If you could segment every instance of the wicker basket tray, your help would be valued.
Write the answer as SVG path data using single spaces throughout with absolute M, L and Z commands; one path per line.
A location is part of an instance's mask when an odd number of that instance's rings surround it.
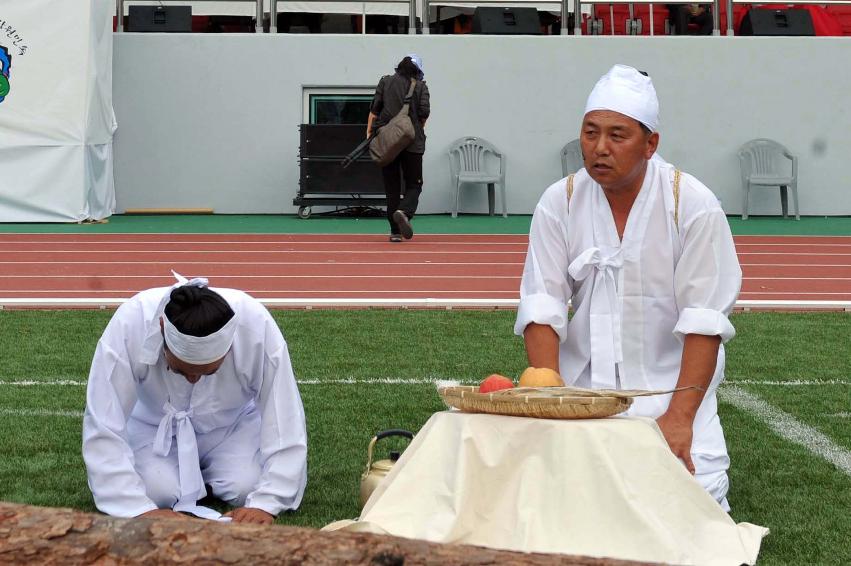
M 634 397 L 670 393 L 669 391 L 597 390 L 573 387 L 553 387 L 535 388 L 531 387 L 508 389 L 490 393 L 478 393 L 478 386 L 452 386 L 439 388 L 439 394 L 447 405 L 465 412 L 557 419 L 584 419 L 608 417 L 626 411 L 630 406 Z

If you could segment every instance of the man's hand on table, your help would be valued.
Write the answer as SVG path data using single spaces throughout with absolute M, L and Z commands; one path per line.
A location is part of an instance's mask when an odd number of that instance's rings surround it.
M 263 524 L 272 524 L 274 521 L 274 516 L 258 508 L 243 507 L 237 508 L 224 515 L 232 518 L 233 522 L 238 523 Z
M 666 441 L 674 455 L 684 463 L 689 472 L 693 475 L 695 474 L 695 468 L 691 458 L 691 450 L 693 434 L 693 419 L 688 416 L 676 412 L 668 411 L 655 420 L 664 435 Z

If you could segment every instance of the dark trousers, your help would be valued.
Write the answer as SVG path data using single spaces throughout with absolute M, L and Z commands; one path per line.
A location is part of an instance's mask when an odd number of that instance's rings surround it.
M 410 220 L 416 212 L 420 195 L 422 190 L 422 166 L 423 154 L 413 153 L 403 151 L 393 162 L 382 168 L 382 172 L 387 203 L 387 216 L 392 234 L 400 234 L 399 229 L 392 217 L 393 213 L 397 210 L 402 210 Z M 401 196 L 403 177 L 405 188 L 404 198 Z

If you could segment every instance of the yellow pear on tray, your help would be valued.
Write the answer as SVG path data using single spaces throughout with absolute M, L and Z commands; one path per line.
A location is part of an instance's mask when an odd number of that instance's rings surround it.
M 564 382 L 559 373 L 549 368 L 540 368 L 528 367 L 521 375 L 519 381 L 519 387 L 557 387 L 564 386 Z

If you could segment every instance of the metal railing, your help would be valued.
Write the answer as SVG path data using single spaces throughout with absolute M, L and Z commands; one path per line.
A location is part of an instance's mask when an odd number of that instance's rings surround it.
M 430 8 L 432 5 L 441 6 L 463 6 L 472 4 L 477 6 L 482 5 L 494 4 L 506 6 L 512 4 L 511 0 L 427 0 L 423 0 L 423 5 L 422 16 L 425 23 L 429 18 Z M 534 2 L 534 4 L 559 5 L 560 16 L 561 20 L 561 35 L 567 35 L 569 31 L 568 24 L 569 8 L 570 0 L 542 0 Z M 423 34 L 429 34 L 428 27 L 424 22 L 423 26 Z M 574 0 L 578 11 L 579 0 Z M 516 2 L 513 7 L 518 7 Z
M 650 15 L 650 22 L 651 34 L 653 29 L 653 13 L 652 6 L 655 4 L 712 4 L 713 31 L 713 35 L 720 35 L 720 0 L 703 1 L 705 2 L 690 0 L 633 0 L 630 2 L 618 2 L 610 0 L 575 0 L 577 6 L 575 9 L 578 14 L 582 4 L 607 4 L 611 6 L 613 4 L 627 4 L 629 8 L 629 21 L 634 21 L 634 15 L 633 10 L 635 4 L 645 4 L 651 6 Z M 577 18 L 575 22 L 574 35 L 582 35 L 581 28 L 581 20 Z M 745 0 L 725 0 L 729 3 L 735 1 L 739 3 L 752 3 L 751 1 Z M 730 28 L 732 28 L 732 20 L 731 11 L 728 7 L 728 18 Z M 842 0 L 847 1 L 851 2 L 851 0 Z M 614 23 L 612 20 L 612 27 Z
M 256 4 L 256 33 L 263 33 L 263 18 L 264 14 L 263 7 L 263 0 L 199 0 L 197 1 L 214 2 L 251 2 Z M 116 32 L 123 32 L 124 7 L 125 3 L 133 3 L 132 0 L 116 0 L 117 23 Z M 169 2 L 182 1 L 187 0 L 156 0 L 161 4 Z
M 369 3 L 386 3 L 409 4 L 408 27 L 408 34 L 417 34 L 416 23 L 416 0 L 368 0 Z M 270 4 L 269 10 L 270 14 L 270 33 L 277 33 L 276 17 L 278 0 L 268 0 Z M 366 29 L 365 16 L 366 18 L 365 7 L 366 1 L 359 2 L 350 0 L 297 0 L 300 2 L 333 2 L 360 3 L 363 7 L 364 22 L 362 27 L 364 34 Z M 263 1 L 258 0 L 258 3 Z
M 582 5 L 609 4 L 627 4 L 629 8 L 629 22 L 635 21 L 633 9 L 635 4 L 646 4 L 651 6 L 650 15 L 651 35 L 653 31 L 653 14 L 652 5 L 657 4 L 712 4 L 713 35 L 721 35 L 720 8 L 721 0 L 713 0 L 706 2 L 691 0 L 633 0 L 629 2 L 620 2 L 609 0 L 540 0 L 534 4 L 559 5 L 561 35 L 569 35 L 569 25 L 570 3 L 573 2 L 573 12 L 575 16 L 573 32 L 577 36 L 582 35 L 581 27 L 582 23 L 581 13 Z M 512 0 L 319 0 L 297 0 L 304 3 L 323 3 L 327 2 L 356 3 L 363 5 L 362 15 L 366 18 L 365 3 L 383 3 L 408 4 L 408 34 L 417 34 L 417 19 L 416 10 L 417 2 L 422 2 L 422 34 L 429 35 L 429 15 L 431 5 L 441 6 L 486 5 L 491 4 L 510 5 Z M 733 25 L 734 21 L 733 8 L 735 4 L 748 4 L 756 7 L 761 5 L 750 0 L 724 0 L 726 4 L 726 35 L 731 38 L 734 34 Z M 197 0 L 205 2 L 250 2 L 256 4 L 256 33 L 263 33 L 264 0 Z M 124 31 L 123 21 L 125 4 L 132 4 L 135 0 L 116 0 L 117 24 L 117 32 Z M 792 4 L 851 5 L 851 0 L 795 0 Z M 277 33 L 277 4 L 279 0 L 265 0 L 269 2 L 270 24 L 270 33 Z M 187 0 L 158 0 L 160 4 Z M 591 22 L 595 19 L 592 14 Z M 365 22 L 363 28 L 365 34 Z

